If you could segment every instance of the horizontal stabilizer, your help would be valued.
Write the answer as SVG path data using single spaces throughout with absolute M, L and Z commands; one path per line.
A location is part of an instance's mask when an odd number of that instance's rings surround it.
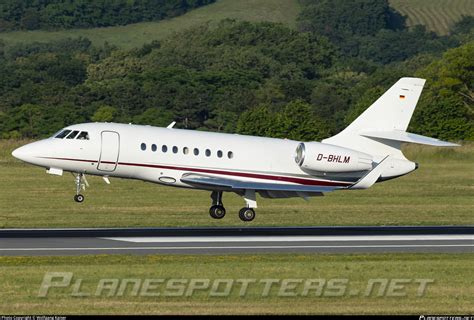
M 389 140 L 396 141 L 426 145 L 444 147 L 449 147 L 460 146 L 454 143 L 448 142 L 433 138 L 415 134 L 403 131 L 397 130 L 393 130 L 391 131 L 377 131 L 363 132 L 359 133 L 359 135 L 370 138 Z

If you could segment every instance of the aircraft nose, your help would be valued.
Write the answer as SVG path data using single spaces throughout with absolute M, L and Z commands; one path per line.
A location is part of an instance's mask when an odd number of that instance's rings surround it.
M 28 149 L 30 149 L 28 145 L 26 145 L 16 149 L 12 152 L 12 156 L 20 160 L 24 161 L 28 161 L 28 156 L 29 158 L 30 153 Z

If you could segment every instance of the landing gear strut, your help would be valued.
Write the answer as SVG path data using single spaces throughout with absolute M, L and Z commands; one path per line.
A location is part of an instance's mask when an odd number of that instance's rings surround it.
M 212 218 L 217 219 L 221 219 L 225 216 L 226 212 L 222 202 L 222 191 L 214 191 L 211 193 L 212 205 L 209 210 L 209 212 Z
M 244 198 L 246 202 L 246 207 L 243 207 L 239 212 L 239 217 L 242 221 L 247 222 L 254 220 L 255 216 L 256 216 L 254 208 L 256 208 L 257 207 L 256 196 L 255 190 L 245 190 Z
M 81 203 L 84 201 L 85 197 L 81 194 L 80 193 L 81 189 L 85 190 L 85 185 L 86 187 L 87 182 L 83 173 L 79 173 L 75 175 L 76 193 L 75 197 L 74 195 L 74 200 L 79 203 Z

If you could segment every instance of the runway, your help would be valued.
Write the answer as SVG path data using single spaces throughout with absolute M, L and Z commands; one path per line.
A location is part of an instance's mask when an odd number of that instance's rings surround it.
M 0 256 L 34 256 L 104 254 L 240 254 L 249 253 L 258 254 L 281 253 L 362 253 L 404 252 L 474 253 L 474 226 L 439 226 L 421 227 L 415 226 L 393 227 L 380 227 L 353 226 L 349 227 L 272 227 L 256 228 L 252 227 L 240 228 L 96 228 L 90 229 L 0 229 Z

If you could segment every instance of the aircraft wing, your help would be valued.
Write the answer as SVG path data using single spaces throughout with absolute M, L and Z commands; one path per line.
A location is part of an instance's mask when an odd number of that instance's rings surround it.
M 310 185 L 288 184 L 271 183 L 249 182 L 236 179 L 223 178 L 192 173 L 182 175 L 181 181 L 190 185 L 212 189 L 225 189 L 231 191 L 243 191 L 247 190 L 264 191 L 277 191 L 290 192 L 313 193 L 322 194 L 320 193 L 333 191 L 337 189 L 346 189 L 349 187 L 343 186 L 320 186 Z

